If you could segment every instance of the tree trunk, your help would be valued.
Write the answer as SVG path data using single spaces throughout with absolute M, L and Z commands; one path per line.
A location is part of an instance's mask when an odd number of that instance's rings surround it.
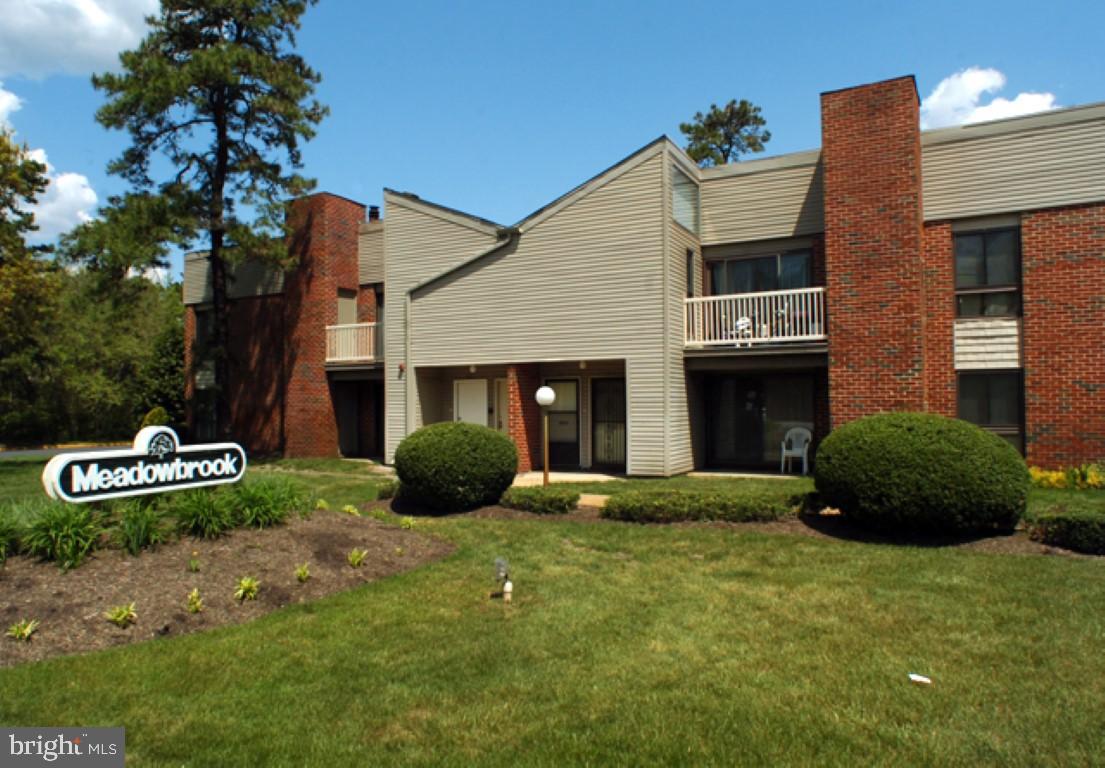
M 211 185 L 210 228 L 210 255 L 214 320 L 215 388 L 216 433 L 222 441 L 231 439 L 231 414 L 229 397 L 230 375 L 228 307 L 227 292 L 227 270 L 224 255 L 224 242 L 226 227 L 223 201 L 229 154 L 225 94 L 221 94 L 216 98 L 213 112 L 216 131 L 216 163 Z

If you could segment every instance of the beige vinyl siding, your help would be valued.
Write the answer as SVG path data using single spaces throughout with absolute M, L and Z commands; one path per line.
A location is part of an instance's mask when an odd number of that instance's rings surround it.
M 798 236 L 818 233 L 824 230 L 822 191 L 822 175 L 818 152 L 805 152 L 797 155 L 743 163 L 735 167 L 703 171 L 701 187 L 701 238 L 703 245 Z
M 1017 368 L 1021 366 L 1020 320 L 1011 318 L 991 318 L 989 319 L 968 319 L 956 320 L 954 328 L 954 365 L 956 370 L 979 370 Z
M 284 275 L 282 270 L 254 261 L 247 261 L 229 268 L 232 279 L 228 280 L 228 297 L 234 299 L 283 293 Z M 186 254 L 184 261 L 183 299 L 185 306 L 211 302 L 213 298 L 210 281 L 210 264 L 205 253 Z
M 628 170 L 615 169 L 609 180 L 524 232 L 512 252 L 497 254 L 466 267 L 419 293 L 413 302 L 415 364 L 433 366 L 589 360 L 624 358 L 629 382 L 628 420 L 630 473 L 663 475 L 665 428 L 663 416 L 664 359 L 663 292 L 663 147 L 659 144 Z M 391 264 L 401 259 L 391 248 L 393 220 L 389 218 L 387 232 L 390 291 Z
M 358 277 L 360 285 L 372 284 L 384 282 L 385 273 L 384 260 L 384 222 L 366 222 L 360 225 L 358 240 Z
M 407 402 L 410 397 L 410 429 L 437 420 L 439 393 L 430 379 L 415 385 L 414 369 L 419 363 L 416 354 L 414 362 L 406 360 L 405 320 L 407 291 L 419 283 L 482 252 L 495 243 L 495 234 L 490 227 L 474 223 L 469 227 L 457 216 L 447 216 L 400 196 L 387 193 L 385 199 L 387 222 L 384 231 L 385 279 L 388 295 L 384 313 L 386 361 L 384 370 L 386 407 L 385 432 L 385 455 L 388 462 L 393 460 L 395 448 L 408 432 Z M 406 365 L 406 372 L 400 377 L 397 366 L 402 362 Z M 457 325 L 463 320 L 465 311 L 452 319 Z M 425 410 L 422 404 L 423 397 L 429 398 Z
M 1058 114 L 936 131 L 923 135 L 922 159 L 924 216 L 925 220 L 938 220 L 1003 212 L 1020 211 L 1105 200 L 1105 106 Z
M 686 253 L 689 248 L 696 254 L 694 276 L 696 283 L 700 280 L 701 248 L 698 238 L 671 219 L 668 239 L 670 274 L 671 278 L 668 285 L 669 324 L 666 334 L 665 348 L 668 357 L 667 474 L 675 474 L 690 471 L 694 468 L 686 378 L 684 371 L 684 309 L 687 285 Z

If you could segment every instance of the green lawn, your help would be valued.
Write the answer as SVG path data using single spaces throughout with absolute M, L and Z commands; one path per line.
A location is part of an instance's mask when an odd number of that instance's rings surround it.
M 770 493 L 802 494 L 813 490 L 813 482 L 811 478 L 788 477 L 784 478 L 767 477 L 759 478 L 713 477 L 694 477 L 684 475 L 671 478 L 631 478 L 600 482 L 556 483 L 556 487 L 570 488 L 581 493 L 611 495 L 632 491 L 667 489 L 677 490 L 716 491 L 724 491 L 731 488 L 762 491 Z
M 888 546 L 758 533 L 747 529 L 452 518 L 418 521 L 416 529 L 454 541 L 459 550 L 447 560 L 305 606 L 284 609 L 251 624 L 0 671 L 0 723 L 126 725 L 128 756 L 135 765 L 423 765 L 708 764 L 1059 765 L 1095 763 L 1105 754 L 1105 611 L 1105 560 L 989 554 L 946 548 Z M 513 607 L 487 600 L 495 556 L 508 557 L 516 583 Z M 910 671 L 932 676 L 933 687 L 916 687 L 906 680 Z
M 41 480 L 41 476 L 46 460 L 28 458 L 26 459 L 12 459 L 0 461 L 0 503 L 37 495 L 46 496 Z

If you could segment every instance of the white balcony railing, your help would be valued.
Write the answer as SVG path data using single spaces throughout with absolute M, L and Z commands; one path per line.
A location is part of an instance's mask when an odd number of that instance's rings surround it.
M 383 346 L 383 323 L 358 323 L 326 326 L 326 362 L 347 362 L 372 361 L 382 358 Z
M 744 294 L 734 294 L 685 299 L 685 346 L 690 347 L 749 347 L 777 343 L 818 341 L 826 339 L 824 287 L 807 288 Z

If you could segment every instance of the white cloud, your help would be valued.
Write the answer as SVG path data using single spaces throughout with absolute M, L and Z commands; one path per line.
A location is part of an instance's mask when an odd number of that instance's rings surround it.
M 148 267 L 143 270 L 139 270 L 133 267 L 128 270 L 128 277 L 142 277 L 155 284 L 164 287 L 170 285 L 171 281 L 171 275 L 169 269 L 165 267 Z
M 3 12 L 3 22 L 0 26 L 0 75 L 18 74 L 30 77 L 44 77 L 53 73 L 86 74 L 116 67 L 118 53 L 136 45 L 145 33 L 144 17 L 157 11 L 158 0 L 25 0 L 15 3 L 8 1 Z
M 0 128 L 10 128 L 9 116 L 20 109 L 22 105 L 22 100 L 13 93 L 8 91 L 3 88 L 3 83 L 0 81 Z
M 28 240 L 37 243 L 53 241 L 61 234 L 84 222 L 91 220 L 98 201 L 97 195 L 84 175 L 70 172 L 57 173 L 49 163 L 45 151 L 41 149 L 29 150 L 28 155 L 47 167 L 48 186 L 31 208 L 38 230 L 28 234 Z
M 1006 77 L 1001 71 L 991 68 L 970 67 L 943 79 L 921 105 L 921 126 L 926 129 L 1005 118 L 1053 109 L 1059 106 L 1051 93 L 1021 92 L 1012 99 L 993 97 L 986 105 L 980 103 L 983 96 L 995 94 L 1003 89 L 1006 84 Z

